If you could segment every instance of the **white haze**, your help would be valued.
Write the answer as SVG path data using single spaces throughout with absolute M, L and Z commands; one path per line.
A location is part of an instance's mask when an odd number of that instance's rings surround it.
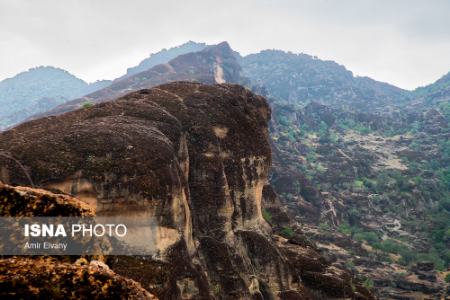
M 35 66 L 50 65 L 63 68 L 85 80 L 112 79 L 123 74 L 127 67 L 134 66 L 151 53 L 192 40 L 212 44 L 226 40 L 236 50 L 243 54 L 255 52 L 268 48 L 275 48 L 311 54 L 323 59 L 332 59 L 345 66 L 357 75 L 362 75 L 410 89 L 433 82 L 450 70 L 450 0 L 318 0 L 300 1 L 276 0 L 181 1 L 167 0 L 159 1 L 137 0 L 0 0 L 0 80 Z

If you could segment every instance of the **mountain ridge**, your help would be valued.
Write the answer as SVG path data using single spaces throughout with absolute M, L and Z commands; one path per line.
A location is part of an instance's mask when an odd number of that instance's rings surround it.
M 74 97 L 78 97 L 108 85 L 110 81 L 99 81 L 89 84 L 64 69 L 47 66 L 39 66 L 20 73 L 10 78 L 0 81 L 0 104 L 3 108 L 0 112 L 0 129 L 21 121 L 34 114 L 47 110 L 52 107 L 60 104 Z

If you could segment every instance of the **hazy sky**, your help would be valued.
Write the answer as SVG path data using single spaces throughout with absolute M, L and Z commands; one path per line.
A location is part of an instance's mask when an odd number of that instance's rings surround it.
M 128 67 L 133 66 L 153 52 L 191 40 L 214 43 L 226 40 L 237 51 L 246 54 L 269 48 L 274 48 L 311 54 L 323 59 L 332 59 L 344 65 L 358 75 L 364 75 L 410 89 L 433 82 L 450 70 L 450 0 L 241 0 L 216 1 L 212 0 L 163 0 L 159 1 L 143 0 L 0 0 L 0 80 L 32 67 L 40 65 L 51 65 L 66 69 L 84 80 L 111 79 L 122 75 Z

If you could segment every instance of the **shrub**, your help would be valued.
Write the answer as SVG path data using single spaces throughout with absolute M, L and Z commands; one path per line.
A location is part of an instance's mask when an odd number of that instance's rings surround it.
M 439 205 L 444 209 L 450 212 L 450 198 L 444 198 L 439 201 Z
M 278 123 L 284 126 L 289 126 L 289 122 L 286 116 L 280 116 L 278 120 L 280 122 Z
M 355 233 L 355 234 L 353 238 L 358 241 L 362 241 L 364 240 L 368 242 L 370 244 L 374 244 L 378 242 L 379 242 L 379 238 L 377 234 L 374 232 L 361 232 L 359 233 Z
M 360 180 L 355 180 L 353 183 L 353 187 L 357 189 L 362 189 L 364 186 L 364 181 Z
M 354 269 L 355 267 L 355 265 L 353 261 L 352 260 L 348 260 L 350 261 L 345 262 L 345 266 L 349 269 Z
M 326 223 L 320 223 L 319 226 L 318 226 L 320 230 L 329 230 L 330 228 L 328 224 Z
M 281 231 L 281 235 L 287 238 L 291 238 L 294 234 L 294 230 L 292 228 L 288 227 L 283 227 L 283 229 Z
M 338 231 L 344 234 L 350 235 L 352 233 L 352 229 L 349 224 L 345 223 L 343 224 L 342 224 L 338 227 Z
M 391 253 L 398 254 L 406 249 L 408 249 L 406 246 L 399 243 L 391 239 L 387 239 L 375 244 L 374 247 L 381 250 L 385 252 Z
M 368 289 L 369 289 L 373 288 L 374 284 L 373 280 L 372 280 L 369 278 L 368 278 L 363 282 L 363 286 Z
M 435 251 L 431 251 L 428 253 L 420 253 L 416 256 L 415 260 L 421 262 L 419 261 L 426 262 L 433 262 L 436 269 L 441 271 L 445 269 L 445 261 L 444 261 L 440 258 L 438 253 Z
M 87 101 L 83 103 L 82 105 L 83 109 L 84 107 L 85 109 L 93 106 L 93 103 L 88 101 Z
M 272 216 L 270 212 L 269 212 L 265 209 L 262 210 L 262 215 L 265 220 L 270 223 L 272 222 Z

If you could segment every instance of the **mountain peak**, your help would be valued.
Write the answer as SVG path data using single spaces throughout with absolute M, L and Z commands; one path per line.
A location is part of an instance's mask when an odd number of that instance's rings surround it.
M 125 78 L 133 75 L 147 70 L 157 65 L 161 64 L 166 63 L 180 55 L 187 54 L 187 53 L 201 51 L 208 46 L 204 43 L 200 43 L 189 40 L 189 41 L 183 44 L 167 49 L 163 49 L 158 52 L 150 54 L 147 58 L 140 62 L 137 66 L 133 67 L 127 69 L 127 73 L 119 79 Z

